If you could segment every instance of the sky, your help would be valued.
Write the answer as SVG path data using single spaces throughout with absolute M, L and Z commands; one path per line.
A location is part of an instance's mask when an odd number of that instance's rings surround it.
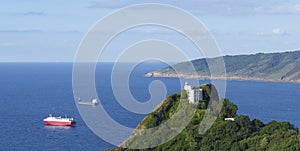
M 150 3 L 159 3 L 172 5 L 180 8 L 188 12 L 202 22 L 210 32 L 219 46 L 222 55 L 252 54 L 260 52 L 266 53 L 300 50 L 300 2 L 297 0 L 225 0 L 196 0 L 182 1 L 178 0 L 154 1 L 142 0 L 136 1 L 98 0 L 100 1 L 78 0 L 74 1 L 70 0 L 12 0 L 10 1 L 1 1 L 0 10 L 0 16 L 1 20 L 0 29 L 0 62 L 69 62 L 73 61 L 81 41 L 92 26 L 104 17 L 121 8 L 135 4 Z M 116 38 L 105 48 L 105 53 L 98 59 L 101 61 L 114 61 L 123 50 L 136 42 L 153 38 L 165 40 L 179 47 L 184 47 L 188 54 L 193 59 L 203 57 L 189 50 L 195 49 L 178 34 L 173 31 L 159 27 L 137 27 L 121 34 Z M 125 16 L 122 21 L 127 21 Z

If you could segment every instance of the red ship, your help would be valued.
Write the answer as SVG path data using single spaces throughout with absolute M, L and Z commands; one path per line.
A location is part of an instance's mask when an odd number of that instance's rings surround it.
M 56 117 L 54 117 L 50 114 L 48 117 L 43 120 L 45 125 L 49 125 L 64 126 L 72 126 L 76 124 L 76 122 L 75 118 L 61 117 L 62 116 Z

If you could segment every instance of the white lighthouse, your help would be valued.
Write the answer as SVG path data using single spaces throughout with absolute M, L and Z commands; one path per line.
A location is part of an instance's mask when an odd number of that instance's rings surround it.
M 198 89 L 192 88 L 193 87 L 186 82 L 184 86 L 184 89 L 187 93 L 188 98 L 188 102 L 194 104 L 198 102 L 199 100 L 203 100 L 203 94 L 202 89 Z

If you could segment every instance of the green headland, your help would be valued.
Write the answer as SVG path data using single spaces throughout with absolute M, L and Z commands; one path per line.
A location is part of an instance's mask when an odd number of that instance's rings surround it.
M 176 136 L 165 143 L 155 147 L 143 149 L 140 150 L 155 150 L 159 151 L 164 150 L 187 150 L 194 151 L 223 150 L 241 151 L 239 150 L 260 151 L 270 150 L 279 151 L 295 151 L 300 150 L 300 131 L 289 122 L 282 122 L 272 121 L 268 123 L 264 123 L 258 119 L 251 119 L 246 115 L 238 115 L 237 113 L 238 107 L 227 99 L 220 99 L 217 101 L 222 101 L 223 105 L 217 118 L 211 127 L 205 133 L 201 134 L 199 132 L 199 126 L 207 109 L 209 103 L 217 100 L 212 100 L 217 98 L 212 96 L 214 86 L 210 84 L 205 84 L 197 87 L 203 89 L 203 100 L 198 101 L 197 104 L 190 104 L 185 100 L 186 94 L 184 90 L 183 90 L 177 94 L 172 94 L 167 98 L 151 113 L 142 120 L 136 128 L 136 129 L 128 139 L 119 147 L 110 150 L 118 151 L 135 150 L 126 148 L 125 146 L 134 146 L 138 144 L 149 143 L 162 139 L 159 137 L 154 137 L 144 138 L 140 136 L 138 132 L 161 125 L 175 115 L 181 100 L 184 101 L 184 105 L 190 106 L 195 109 L 194 115 L 192 117 L 185 128 Z M 230 118 L 234 120 L 225 120 L 225 118 Z

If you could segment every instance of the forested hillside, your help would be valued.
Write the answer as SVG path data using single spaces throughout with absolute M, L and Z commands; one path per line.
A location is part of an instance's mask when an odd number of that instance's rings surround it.
M 225 56 L 223 57 L 226 69 L 226 76 L 220 77 L 215 77 L 222 79 L 226 77 L 230 79 L 243 80 L 254 80 L 277 81 L 300 82 L 300 51 L 292 51 L 294 52 L 274 53 L 267 53 L 269 54 L 260 53 L 252 55 L 247 55 Z M 191 62 L 193 65 L 198 75 L 194 75 L 191 67 L 190 67 L 188 62 L 179 63 L 172 66 L 174 67 L 168 67 L 155 71 L 148 73 L 147 76 L 164 77 L 182 77 L 191 78 L 195 77 L 200 78 L 209 78 L 210 74 L 210 71 L 208 67 L 207 61 L 204 57 L 203 59 L 192 60 Z M 213 58 L 208 60 L 212 62 L 217 58 Z M 175 67 L 177 70 L 177 74 L 174 69 Z

